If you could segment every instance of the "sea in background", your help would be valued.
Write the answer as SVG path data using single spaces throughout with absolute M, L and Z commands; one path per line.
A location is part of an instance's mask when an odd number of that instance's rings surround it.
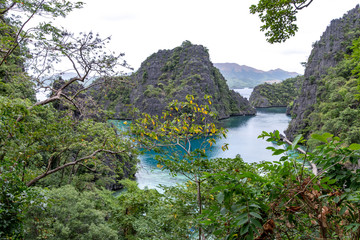
M 257 109 L 257 113 L 256 116 L 238 116 L 225 119 L 220 121 L 221 126 L 228 129 L 227 138 L 225 139 L 218 139 L 216 145 L 214 145 L 208 155 L 209 158 L 233 158 L 238 154 L 247 162 L 274 161 L 279 159 L 279 156 L 272 156 L 272 151 L 266 149 L 269 145 L 276 146 L 258 137 L 263 131 L 271 131 L 278 130 L 282 133 L 287 127 L 290 120 L 290 117 L 286 115 L 286 108 L 278 108 L 267 108 Z M 139 157 L 140 158 L 139 170 L 136 175 L 136 179 L 140 188 L 158 188 L 159 184 L 169 186 L 174 185 L 177 183 L 186 181 L 186 178 L 182 176 L 171 177 L 168 171 L 163 171 L 157 167 L 157 162 L 154 158 L 154 154 L 146 154 Z M 240 94 L 248 99 L 253 89 L 248 88 L 246 89 L 236 89 L 235 91 L 240 93 Z M 222 151 L 221 146 L 228 142 L 228 151 Z

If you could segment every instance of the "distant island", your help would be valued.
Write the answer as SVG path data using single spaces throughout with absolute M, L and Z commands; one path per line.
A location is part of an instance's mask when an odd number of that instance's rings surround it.
M 259 85 L 254 88 L 249 99 L 250 103 L 253 107 L 259 108 L 276 107 L 291 107 L 293 101 L 299 94 L 300 89 L 304 78 L 303 76 L 298 76 L 296 77 L 287 79 L 279 83 L 272 83 L 274 84 L 264 83 Z M 287 114 L 290 114 L 289 110 Z
M 250 102 L 234 91 L 229 89 L 225 79 L 210 60 L 208 51 L 203 45 L 195 45 L 188 41 L 184 41 L 181 46 L 175 48 L 170 50 L 160 50 L 150 56 L 142 63 L 140 68 L 128 78 L 131 85 L 120 81 L 116 85 L 109 87 L 100 86 L 93 89 L 91 95 L 105 110 L 113 112 L 113 119 L 130 119 L 130 109 L 134 107 L 145 113 L 152 115 L 160 115 L 169 103 L 174 100 L 185 101 L 187 95 L 192 95 L 199 100 L 200 104 L 205 104 L 204 96 L 208 95 L 212 96 L 212 109 L 217 115 L 218 119 L 223 119 L 231 116 L 246 115 L 255 115 L 256 111 L 249 103 Z
M 214 66 L 219 69 L 221 73 L 225 78 L 230 89 L 248 88 L 252 88 L 260 84 L 265 83 L 271 83 L 280 82 L 286 79 L 298 76 L 301 74 L 294 72 L 288 72 L 278 68 L 274 70 L 266 71 L 259 70 L 245 65 L 241 65 L 234 63 L 214 63 Z

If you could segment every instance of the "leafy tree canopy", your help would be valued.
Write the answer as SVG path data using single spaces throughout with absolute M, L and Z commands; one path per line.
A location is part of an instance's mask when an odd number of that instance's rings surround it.
M 260 29 L 266 32 L 265 35 L 269 43 L 279 43 L 284 42 L 291 37 L 298 31 L 298 27 L 295 23 L 297 19 L 296 16 L 297 12 L 302 9 L 309 6 L 314 0 L 260 0 L 258 4 L 250 6 L 250 12 L 253 14 L 259 14 L 260 19 L 263 24 Z

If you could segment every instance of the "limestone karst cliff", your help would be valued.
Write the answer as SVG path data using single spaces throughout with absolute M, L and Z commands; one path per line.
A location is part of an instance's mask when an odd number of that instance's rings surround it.
M 184 101 L 186 96 L 190 94 L 195 96 L 200 104 L 204 104 L 203 99 L 204 95 L 212 95 L 213 109 L 217 114 L 219 119 L 226 118 L 235 115 L 252 115 L 256 113 L 255 109 L 251 107 L 248 101 L 237 93 L 229 89 L 224 78 L 219 71 L 210 61 L 208 50 L 204 47 L 200 45 L 193 45 L 189 41 L 185 41 L 182 45 L 171 50 L 160 50 L 150 56 L 142 63 L 140 68 L 129 78 L 130 84 L 116 86 L 111 89 L 97 89 L 95 98 L 104 105 L 104 108 L 115 112 L 114 118 L 130 118 L 127 114 L 132 107 L 136 107 L 141 112 L 157 115 L 161 115 L 161 113 L 171 100 Z
M 268 84 L 268 83 L 261 84 L 255 87 L 251 95 L 249 100 L 251 105 L 258 108 L 273 107 L 286 107 L 290 105 L 297 96 L 300 90 L 301 83 L 302 85 L 303 76 L 298 76 L 296 77 L 287 79 L 279 83 Z
M 305 78 L 299 95 L 295 100 L 292 109 L 292 119 L 285 134 L 291 139 L 297 134 L 302 133 L 307 136 L 312 132 L 323 128 L 325 124 L 323 118 L 327 114 L 315 117 L 315 113 L 319 113 L 321 107 L 321 103 L 330 100 L 324 98 L 324 94 L 330 91 L 338 91 L 340 88 L 332 89 L 326 87 L 331 80 L 338 77 L 343 77 L 342 85 L 351 80 L 351 69 L 342 69 L 334 70 L 339 64 L 343 62 L 346 54 L 350 56 L 352 42 L 360 36 L 360 8 L 357 6 L 341 18 L 332 21 L 320 38 L 314 45 L 308 60 L 304 76 Z M 334 119 L 341 115 L 339 106 L 327 111 L 335 110 L 340 112 L 331 117 Z M 349 74 L 336 73 L 333 71 L 338 71 L 349 72 Z M 334 130 L 333 134 L 341 133 Z M 358 108 L 358 105 L 351 108 Z

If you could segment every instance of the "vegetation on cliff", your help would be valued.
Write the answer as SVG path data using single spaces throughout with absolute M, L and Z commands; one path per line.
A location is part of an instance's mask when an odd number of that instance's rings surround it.
M 0 239 L 23 239 L 26 214 L 31 207 L 45 209 L 49 203 L 41 197 L 44 188 L 55 188 L 72 183 L 78 189 L 89 189 L 112 186 L 117 178 L 133 177 L 136 171 L 136 152 L 131 141 L 115 131 L 108 123 L 91 120 L 84 111 L 84 106 L 88 102 L 77 99 L 86 88 L 80 86 L 95 73 L 100 76 L 113 74 L 115 68 L 120 62 L 120 58 L 102 50 L 105 46 L 105 41 L 92 33 L 83 33 L 78 36 L 56 27 L 49 22 L 36 25 L 26 32 L 27 24 L 39 15 L 51 18 L 66 15 L 73 10 L 81 7 L 83 3 L 52 0 L 44 1 L 30 0 L 26 1 L 0 1 L 0 24 L 0 146 Z M 54 77 L 58 71 L 54 65 L 62 60 L 70 62 L 77 76 L 65 81 L 56 81 Z M 51 89 L 51 94 L 41 101 L 36 101 L 35 89 Z M 33 225 L 37 220 L 33 218 Z
M 308 61 L 305 71 L 304 80 L 299 96 L 295 99 L 292 108 L 292 119 L 285 134 L 291 139 L 295 137 L 299 132 L 308 137 L 314 132 L 322 132 L 326 131 L 341 137 L 348 143 L 359 142 L 358 132 L 359 130 L 357 122 L 352 120 L 358 117 L 359 106 L 356 99 L 358 92 L 356 88 L 358 76 L 356 72 L 358 57 L 358 38 L 360 35 L 360 14 L 359 5 L 339 19 L 333 20 L 321 37 L 319 41 L 315 43 L 310 55 Z
M 299 76 L 294 78 L 290 78 L 280 83 L 269 84 L 267 83 L 256 86 L 251 94 L 250 99 L 249 98 L 250 104 L 254 107 L 286 107 L 290 105 L 299 93 L 301 85 L 303 80 L 303 76 Z
M 34 35 L 23 34 L 22 22 L 15 22 L 14 30 L 4 23 L 4 14 L 13 8 L 30 14 L 30 19 L 36 14 L 45 14 L 52 17 L 63 16 L 79 5 L 57 0 L 43 1 L 24 0 L 20 1 L 1 1 L 0 32 L 19 31 L 17 35 L 1 35 L 0 78 L 0 239 L 151 239 L 244 239 L 249 240 L 280 239 L 347 239 L 356 240 L 360 238 L 360 181 L 359 170 L 355 170 L 360 156 L 360 144 L 354 143 L 350 145 L 329 133 L 312 135 L 312 141 L 319 142 L 312 152 L 293 156 L 284 155 L 276 162 L 246 163 L 238 156 L 231 159 L 208 159 L 207 152 L 215 140 L 214 136 L 225 133 L 209 120 L 214 117 L 211 106 L 223 107 L 215 95 L 200 100 L 187 95 L 186 102 L 172 101 L 161 117 L 144 113 L 134 125 L 133 132 L 137 137 L 119 132 L 106 123 L 93 119 L 85 106 L 92 100 L 91 96 L 81 94 L 90 88 L 114 81 L 115 85 L 127 79 L 110 76 L 119 58 L 103 53 L 103 41 L 91 33 L 77 37 L 47 24 L 40 27 Z M 359 81 L 360 40 L 355 40 L 350 50 L 349 57 L 322 79 L 324 86 L 329 92 L 319 91 L 318 98 L 322 100 L 316 107 L 321 112 L 313 118 L 319 117 L 324 125 L 335 116 L 337 126 L 344 127 L 338 122 L 345 121 L 357 127 L 352 118 L 358 119 Z M 104 188 L 113 182 L 114 175 L 122 178 L 133 174 L 136 154 L 135 143 L 164 154 L 162 147 L 179 147 L 184 159 L 178 154 L 160 156 L 159 168 L 171 170 L 173 174 L 183 173 L 189 175 L 189 182 L 173 187 L 163 187 L 163 194 L 153 189 L 140 190 L 133 181 L 125 180 L 119 182 L 128 189 L 116 197 Z M 76 77 L 64 81 L 30 77 L 21 64 L 32 60 L 33 71 L 51 70 L 54 62 L 64 55 L 72 63 L 77 73 Z M 260 137 L 272 144 L 268 149 L 279 155 L 307 144 L 299 134 L 290 145 L 281 141 L 279 131 L 271 133 L 263 132 Z M 160 80 L 151 71 L 159 72 L 157 68 L 143 68 L 146 72 L 138 73 L 136 80 L 145 81 L 143 92 L 148 90 L 146 98 L 149 102 L 159 98 L 168 85 L 161 87 L 149 83 Z M 209 71 L 210 77 L 206 78 L 200 73 L 192 78 L 182 78 L 186 83 L 195 81 L 202 90 L 201 78 L 215 81 L 217 89 L 225 89 L 223 94 L 230 94 L 221 78 L 217 71 Z M 164 58 L 164 64 L 154 63 L 166 77 L 175 73 L 185 47 L 179 50 L 179 58 Z M 35 101 L 33 85 L 53 90 L 45 100 Z M 101 76 L 101 82 L 80 86 L 93 71 Z M 238 104 L 233 109 L 231 103 L 229 109 L 213 108 L 220 114 L 239 113 Z M 26 49 L 19 36 L 35 41 L 39 47 Z M 191 140 L 207 136 L 200 149 L 194 149 Z M 345 108 L 342 112 L 332 110 L 333 104 Z M 204 47 L 191 45 L 189 49 L 203 51 Z M 310 162 L 318 166 L 311 170 L 305 167 Z M 284 145 L 283 149 L 275 148 L 273 144 Z M 11 61 L 17 57 L 25 58 L 18 62 Z M 174 52 L 170 50 L 163 53 L 173 56 Z M 48 54 L 54 57 L 47 63 Z M 195 59 L 193 65 L 198 66 L 199 61 Z M 184 95 L 183 88 L 176 88 Z M 52 84 L 45 86 L 51 80 Z
M 360 38 L 355 40 L 351 49 L 352 54 L 338 64 L 336 67 L 329 69 L 328 74 L 322 78 L 318 83 L 317 94 L 317 102 L 313 106 L 314 109 L 304 121 L 308 121 L 308 127 L 302 131 L 308 134 L 314 132 L 320 134 L 325 132 L 329 132 L 343 139 L 348 144 L 360 142 L 360 124 L 358 120 L 360 117 L 359 86 L 359 77 L 358 72 L 359 62 L 359 48 Z
M 205 103 L 203 99 L 206 94 L 212 96 L 212 109 L 220 119 L 235 115 L 251 115 L 255 114 L 255 109 L 251 107 L 246 99 L 228 88 L 225 80 L 217 68 L 214 67 L 209 58 L 208 50 L 204 47 L 200 45 L 193 45 L 188 41 L 184 41 L 182 45 L 171 50 L 162 50 L 149 56 L 141 65 L 141 66 L 130 78 L 130 85 L 121 84 L 108 88 L 103 88 L 102 91 L 95 90 L 95 99 L 104 104 L 104 108 L 114 112 L 114 118 L 130 118 L 129 110 L 134 107 L 145 113 L 159 115 L 172 100 L 184 101 L 187 95 L 192 95 L 202 103 Z

